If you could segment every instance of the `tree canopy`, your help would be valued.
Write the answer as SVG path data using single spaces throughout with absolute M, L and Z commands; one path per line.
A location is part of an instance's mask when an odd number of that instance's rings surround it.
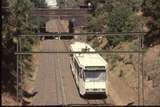
M 92 0 L 94 1 L 91 1 L 95 8 L 94 8 L 92 12 L 91 11 L 92 16 L 90 16 L 88 26 L 88 31 L 105 32 L 133 32 L 140 31 L 144 20 L 142 17 L 136 15 L 136 12 L 140 10 L 140 6 L 141 6 L 143 0 L 108 0 L 104 3 L 102 3 L 97 0 Z M 110 44 L 114 46 L 118 44 L 120 41 L 124 41 L 128 39 L 130 37 L 128 36 L 120 36 L 122 37 L 116 36 L 106 38 L 108 39 Z
M 31 0 L 31 1 L 34 5 L 36 8 L 43 8 L 47 7 L 47 4 L 45 0 Z
M 3 8 L 2 9 L 2 51 L 2 69 L 1 67 L 2 73 L 2 89 L 5 91 L 13 91 L 15 90 L 16 82 L 16 77 L 17 79 L 16 72 L 16 55 L 13 53 L 17 51 L 16 48 L 18 40 L 17 35 L 24 34 L 33 34 L 34 32 L 33 28 L 38 30 L 38 27 L 39 23 L 38 23 L 35 18 L 34 20 L 31 14 L 32 9 L 36 6 L 38 1 L 32 0 L 3 0 L 2 3 Z M 32 49 L 33 44 L 36 42 L 34 38 L 29 38 L 25 40 L 23 40 L 23 46 L 22 44 L 24 50 L 31 51 Z M 30 56 L 23 58 L 29 61 L 31 60 L 31 56 Z M 32 63 L 31 63 L 29 64 L 28 65 L 28 69 L 31 67 Z M 28 64 L 24 63 L 22 64 L 26 65 Z
M 148 46 L 153 43 L 160 43 L 160 1 L 158 0 L 144 0 L 143 4 L 142 5 L 142 10 L 144 14 L 145 17 L 148 17 L 148 21 L 147 25 L 150 30 L 146 36 L 145 37 L 145 41 L 144 43 Z

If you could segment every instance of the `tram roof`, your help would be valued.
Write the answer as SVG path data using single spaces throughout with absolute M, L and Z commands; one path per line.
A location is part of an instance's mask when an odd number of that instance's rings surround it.
M 107 64 L 107 62 L 97 53 L 93 53 L 95 54 L 91 53 L 93 54 L 89 53 L 85 53 L 79 54 L 80 53 L 76 54 L 78 53 L 75 54 L 77 61 L 78 59 L 79 64 L 83 66 L 106 66 Z M 83 42 L 74 42 L 74 43 L 70 45 L 71 51 L 76 52 L 77 51 L 78 52 L 82 51 L 82 49 L 88 48 L 90 52 L 91 51 L 95 51 L 91 46 Z

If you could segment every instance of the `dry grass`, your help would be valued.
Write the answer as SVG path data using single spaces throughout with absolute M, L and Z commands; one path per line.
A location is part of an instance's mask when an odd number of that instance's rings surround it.
M 160 95 L 159 91 L 160 87 L 160 64 L 158 63 L 159 59 L 158 60 L 160 51 L 160 45 L 159 45 L 146 49 L 147 52 L 145 53 L 144 60 L 144 71 L 145 75 L 144 80 L 145 102 L 146 104 L 150 105 L 155 104 L 160 105 Z M 128 84 L 126 87 L 129 87 L 137 92 L 138 90 L 138 64 L 139 66 L 138 59 L 138 54 L 124 54 L 122 55 L 118 55 L 124 60 L 118 61 L 118 57 L 113 57 L 115 61 L 113 63 L 114 67 L 111 71 L 113 76 L 114 75 L 115 75 L 120 78 L 123 78 L 124 82 Z M 115 48 L 118 49 L 119 49 L 127 47 L 127 46 L 124 46 L 124 44 Z M 149 82 L 147 79 L 148 75 L 150 77 Z M 130 46 L 129 44 L 127 45 Z M 112 60 L 111 58 L 110 60 Z M 140 76 L 142 76 L 141 74 Z M 122 76 L 119 76 L 120 75 Z
M 108 61 L 110 70 L 109 69 L 110 75 L 111 76 L 112 74 L 114 78 L 110 78 L 111 81 L 115 78 L 121 79 L 125 84 L 126 89 L 128 87 L 136 93 L 134 94 L 126 96 L 129 97 L 134 96 L 136 95 L 138 99 L 138 92 L 137 94 L 138 88 L 138 68 L 139 64 L 138 59 L 138 54 L 131 54 L 127 53 L 129 54 L 113 54 L 101 55 Z M 156 45 L 156 46 L 146 49 L 145 50 L 146 52 L 144 56 L 144 83 L 145 99 L 145 103 L 150 105 L 151 104 L 156 104 L 160 105 L 160 95 L 159 91 L 160 87 L 160 45 Z M 138 50 L 138 41 L 134 40 L 136 41 L 128 42 L 123 42 L 121 43 L 112 50 L 128 50 L 132 51 L 134 50 Z M 121 85 L 117 80 L 117 85 L 121 87 Z M 93 45 L 93 43 L 94 39 L 92 39 L 90 44 Z M 123 98 L 127 95 L 120 96 L 122 99 L 120 100 L 123 100 Z M 147 80 L 148 76 L 147 78 L 148 75 L 150 77 L 149 81 Z M 121 90 L 119 90 L 118 93 L 121 93 Z M 127 89 L 126 92 L 129 92 Z M 96 41 L 99 43 L 101 43 L 97 41 L 99 40 Z M 141 78 L 142 75 L 140 75 Z M 141 74 L 141 72 L 139 73 Z M 124 89 L 125 91 L 125 88 Z
M 24 80 L 23 89 L 28 93 L 32 93 L 32 92 L 34 89 L 34 83 L 36 79 L 38 70 L 38 66 L 39 60 L 38 58 L 39 54 L 33 54 L 32 57 L 32 63 L 31 61 L 32 65 L 32 70 L 30 71 L 26 70 L 24 76 Z M 39 43 L 35 44 L 32 48 L 32 51 L 39 51 L 40 49 L 40 44 Z M 23 99 L 26 99 L 24 96 Z
M 16 99 L 17 98 L 15 98 L 9 94 L 7 93 L 3 93 L 1 97 L 2 99 L 1 98 L 2 102 L 2 106 L 16 106 L 21 104 L 17 102 Z

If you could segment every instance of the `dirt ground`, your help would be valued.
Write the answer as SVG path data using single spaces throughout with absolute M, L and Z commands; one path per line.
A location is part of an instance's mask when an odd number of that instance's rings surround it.
M 12 96 L 8 93 L 4 93 L 1 95 L 1 99 L 2 103 L 1 101 L 3 107 L 4 106 L 12 106 L 19 105 L 21 104 L 17 102 L 15 97 Z
M 141 96 L 139 97 L 140 101 L 139 104 L 143 106 L 143 90 L 144 92 L 144 105 L 153 105 L 157 104 L 158 105 L 160 104 L 159 91 L 160 87 L 159 83 L 160 79 L 160 65 L 159 61 L 160 57 L 160 45 L 155 45 L 157 46 L 150 47 L 147 49 L 145 49 L 146 51 L 143 57 L 144 61 L 143 62 L 144 82 L 144 86 L 142 89 L 142 73 L 140 70 L 140 77 L 139 75 L 140 81 L 139 85 L 140 87 L 138 91 L 138 68 L 140 64 L 139 65 L 138 58 L 138 54 L 109 54 L 110 57 L 106 56 L 108 55 L 103 55 L 104 58 L 107 58 L 108 63 L 109 61 L 110 71 L 109 69 L 110 94 L 116 105 L 125 105 L 129 103 L 133 103 L 133 105 L 137 105 L 138 103 L 138 96 Z M 124 42 L 113 49 L 116 50 L 126 50 L 139 49 L 135 45 L 135 44 L 131 42 L 131 43 Z M 95 43 L 92 39 L 91 44 Z M 102 43 L 101 43 L 97 46 L 99 47 Z M 138 93 L 139 90 L 139 95 Z

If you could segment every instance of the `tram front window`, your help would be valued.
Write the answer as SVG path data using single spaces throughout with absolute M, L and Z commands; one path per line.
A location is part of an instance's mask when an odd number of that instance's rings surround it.
M 106 77 L 106 73 L 105 70 L 85 70 L 85 80 L 89 82 L 95 81 L 100 82 L 105 81 Z

